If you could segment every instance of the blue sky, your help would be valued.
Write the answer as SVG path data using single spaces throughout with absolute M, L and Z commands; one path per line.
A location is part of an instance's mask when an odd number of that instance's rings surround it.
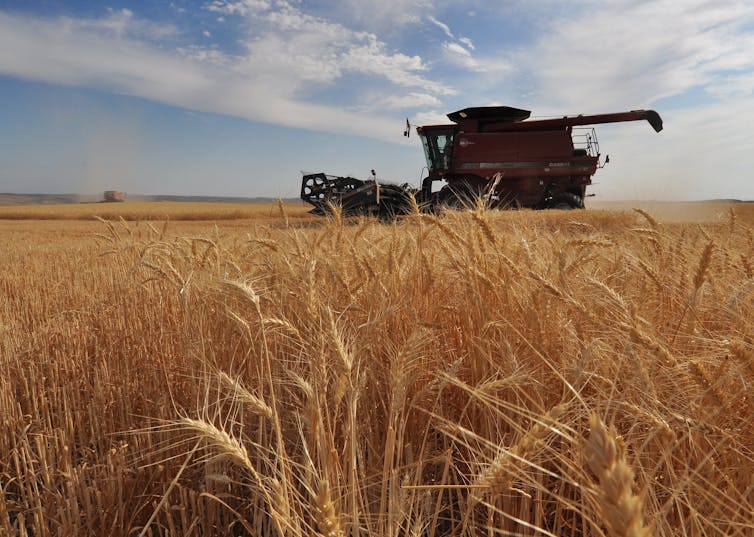
M 446 123 L 445 113 L 469 106 L 503 104 L 532 110 L 534 116 L 611 112 L 653 107 L 664 117 L 666 130 L 657 134 L 645 123 L 597 126 L 602 152 L 611 155 L 611 163 L 597 173 L 592 191 L 604 199 L 697 199 L 730 197 L 754 200 L 754 2 L 707 0 L 454 1 L 446 0 L 227 0 L 155 2 L 32 1 L 0 3 L 0 192 L 37 193 L 95 193 L 109 188 L 147 194 L 258 196 L 297 196 L 302 169 L 366 177 L 373 167 L 381 179 L 419 184 L 424 160 L 418 139 L 401 136 L 406 116 L 415 124 Z

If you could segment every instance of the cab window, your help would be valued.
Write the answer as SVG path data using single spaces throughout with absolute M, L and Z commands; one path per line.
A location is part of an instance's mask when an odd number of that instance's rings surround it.
M 452 169 L 452 158 L 454 129 L 443 129 L 431 130 L 424 129 L 421 135 L 427 164 L 429 171 L 446 170 Z

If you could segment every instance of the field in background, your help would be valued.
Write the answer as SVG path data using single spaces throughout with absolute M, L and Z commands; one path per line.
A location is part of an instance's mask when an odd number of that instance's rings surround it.
M 664 222 L 689 223 L 712 222 L 722 222 L 726 220 L 731 209 L 742 214 L 750 214 L 754 212 L 754 202 L 709 201 L 689 202 L 645 201 L 606 201 L 595 199 L 587 199 L 587 209 L 594 210 L 621 211 L 630 211 L 637 208 L 650 212 L 655 219 Z
M 272 220 L 279 218 L 280 211 L 276 203 L 224 203 L 202 202 L 175 202 L 129 201 L 122 203 L 94 203 L 72 204 L 16 205 L 0 206 L 0 220 L 93 220 L 99 218 L 111 220 L 143 221 L 184 220 L 200 221 L 213 220 L 235 220 L 239 219 Z M 309 208 L 302 203 L 286 205 L 289 218 L 308 217 L 307 212 Z
M 197 201 L 129 201 L 122 203 L 63 203 L 11 204 L 3 205 L 0 196 L 0 220 L 92 220 L 98 218 L 116 220 L 121 218 L 128 221 L 192 220 L 196 221 L 250 219 L 257 220 L 278 218 L 280 214 L 278 203 L 244 203 Z M 719 222 L 725 220 L 731 207 L 743 214 L 754 212 L 754 202 L 738 202 L 716 201 L 694 202 L 632 201 L 625 202 L 594 200 L 588 200 L 587 206 L 590 211 L 609 211 L 613 212 L 630 211 L 637 208 L 651 212 L 658 221 L 671 222 Z M 284 203 L 289 219 L 308 218 L 308 210 L 312 207 L 302 202 L 289 200 Z
M 171 211 L 168 223 L 125 220 L 159 220 L 158 212 L 97 214 L 118 221 L 97 222 L 91 213 L 63 213 L 70 221 L 0 220 L 0 411 L 0 535 L 240 535 L 292 537 L 495 535 L 751 535 L 754 530 L 754 401 L 754 205 L 724 206 L 693 223 L 636 211 L 469 212 L 405 218 L 397 224 L 310 218 L 292 207 L 261 206 L 244 218 L 201 204 L 210 222 L 186 221 Z

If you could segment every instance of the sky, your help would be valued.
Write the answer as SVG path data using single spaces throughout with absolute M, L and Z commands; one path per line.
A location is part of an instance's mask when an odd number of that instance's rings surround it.
M 446 113 L 472 106 L 505 105 L 531 110 L 534 117 L 613 112 L 650 108 L 661 114 L 666 129 L 656 134 L 646 121 L 596 126 L 602 153 L 610 155 L 610 163 L 596 174 L 590 191 L 603 199 L 754 199 L 754 1 L 718 0 L 313 0 L 225 0 L 121 1 L 0 0 L 0 193 L 94 193 L 112 189 L 141 194 L 297 197 L 303 170 L 367 178 L 373 168 L 381 180 L 419 185 L 425 163 L 418 136 L 402 137 L 407 117 L 413 125 L 448 123 Z

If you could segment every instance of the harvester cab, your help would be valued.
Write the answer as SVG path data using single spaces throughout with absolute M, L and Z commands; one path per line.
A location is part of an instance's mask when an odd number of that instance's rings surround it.
M 434 173 L 441 176 L 452 168 L 453 142 L 456 132 L 456 128 L 449 128 L 445 126 L 438 127 L 417 127 L 417 131 L 421 139 L 423 146 L 428 169 L 430 174 Z
M 647 120 L 657 133 L 663 129 L 661 116 L 651 109 L 608 114 L 567 116 L 557 118 L 529 120 L 531 111 L 504 106 L 466 108 L 447 115 L 452 124 L 416 127 L 424 150 L 428 171 L 420 189 L 343 177 L 333 177 L 322 174 L 304 175 L 301 198 L 315 206 L 315 212 L 326 213 L 333 204 L 339 204 L 347 214 L 362 213 L 392 216 L 406 213 L 414 205 L 409 198 L 414 197 L 418 206 L 434 212 L 441 206 L 460 206 L 481 198 L 490 206 L 570 209 L 581 208 L 593 174 L 609 160 L 602 162 L 595 130 L 591 125 L 606 123 Z

